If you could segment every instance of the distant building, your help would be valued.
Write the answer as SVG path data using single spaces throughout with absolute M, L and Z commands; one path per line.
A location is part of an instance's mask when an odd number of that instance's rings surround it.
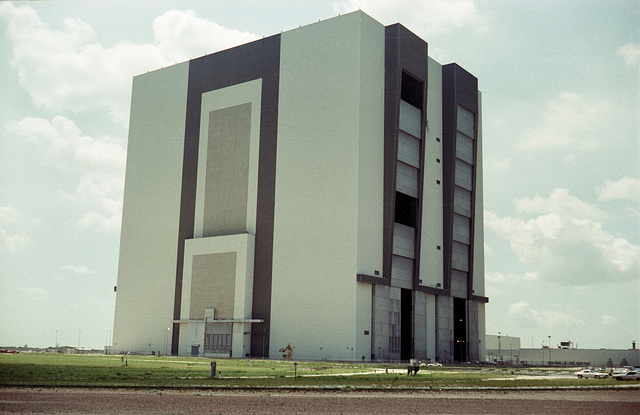
M 490 335 L 486 334 L 486 360 L 493 363 L 516 364 L 523 364 L 539 366 L 621 367 L 628 365 L 633 366 L 640 366 L 640 350 L 635 348 L 635 341 L 632 349 L 583 349 L 571 348 L 571 342 L 561 342 L 558 347 L 526 348 L 521 348 L 520 337 Z
M 358 11 L 135 77 L 133 85 L 113 342 L 113 351 L 242 357 L 247 356 L 280 358 L 290 344 L 293 358 L 356 360 L 413 358 L 443 362 L 481 360 L 484 356 L 484 272 L 482 194 L 481 107 L 476 78 L 455 63 L 443 66 L 428 56 L 428 44 L 400 24 L 385 26 Z
M 509 364 L 518 362 L 520 359 L 520 352 L 521 342 L 520 338 L 506 335 L 492 335 L 486 334 L 486 355 L 485 360 L 489 362 L 498 363 L 504 363 Z

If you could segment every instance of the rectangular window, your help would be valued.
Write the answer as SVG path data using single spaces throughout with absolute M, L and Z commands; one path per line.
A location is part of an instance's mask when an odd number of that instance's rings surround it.
M 470 226 L 470 219 L 466 217 L 457 214 L 453 214 L 453 239 L 456 241 L 461 242 L 466 244 L 470 244 L 470 235 L 471 231 Z
M 461 187 L 470 191 L 472 190 L 472 166 L 460 160 L 455 160 L 455 184 Z
M 231 352 L 231 334 L 205 334 L 204 345 L 204 349 L 205 353 L 227 353 Z
M 414 268 L 414 260 L 409 258 L 403 257 L 396 255 L 392 255 L 392 281 L 394 282 L 394 286 L 407 287 L 412 288 Z
M 464 135 L 460 133 L 457 133 L 456 138 L 456 157 L 470 164 L 474 164 L 473 140 Z
M 457 242 L 452 242 L 452 267 L 458 270 L 463 271 L 469 271 L 469 245 Z
M 393 337 L 389 337 L 389 352 L 395 354 L 400 353 L 400 337 L 398 336 L 391 336 Z
M 471 112 L 464 108 L 458 105 L 457 118 L 457 130 L 463 133 L 469 137 L 473 139 L 475 138 L 475 115 Z
M 455 186 L 454 189 L 454 212 L 464 216 L 471 217 L 471 206 L 472 196 L 471 192 L 462 188 Z
M 393 248 L 393 254 L 408 258 L 415 258 L 415 229 L 410 227 L 405 226 L 398 223 L 394 223 Z
M 419 182 L 419 169 L 409 165 L 402 162 L 397 162 L 396 190 L 412 197 L 417 198 L 419 194 L 418 184 Z
M 399 223 L 406 226 L 414 228 L 416 227 L 417 209 L 417 199 L 396 191 L 395 207 L 395 211 L 394 222 Z
M 423 82 L 415 78 L 407 73 L 403 72 L 401 82 L 401 100 L 406 102 L 419 109 L 423 109 Z
M 453 269 L 451 272 L 451 292 L 452 296 L 460 298 L 467 298 L 468 282 L 468 273 L 460 271 Z
M 421 110 L 404 101 L 400 100 L 400 111 L 399 128 L 405 132 L 414 136 L 417 138 L 421 138 L 422 112 Z
M 420 140 L 413 136 L 403 132 L 404 131 L 399 131 L 398 140 L 398 154 L 397 158 L 401 161 L 414 167 L 419 168 L 420 166 Z

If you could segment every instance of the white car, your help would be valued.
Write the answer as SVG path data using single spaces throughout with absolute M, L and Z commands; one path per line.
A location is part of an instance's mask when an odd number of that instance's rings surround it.
M 596 378 L 594 379 L 607 378 L 608 374 L 603 372 L 599 372 L 595 370 L 589 369 L 584 369 L 575 373 L 579 379 L 586 378 Z
M 640 372 L 638 371 L 629 371 L 625 373 L 615 374 L 613 377 L 617 380 L 640 380 Z

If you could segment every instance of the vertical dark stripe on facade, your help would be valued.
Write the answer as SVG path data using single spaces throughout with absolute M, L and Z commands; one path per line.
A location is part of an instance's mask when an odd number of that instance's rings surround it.
M 397 143 L 399 116 L 399 110 L 401 71 L 399 64 L 399 56 L 398 33 L 400 25 L 396 24 L 385 27 L 385 90 L 384 113 L 384 181 L 383 238 L 383 276 L 390 283 L 391 279 L 392 265 L 393 235 L 395 203 Z
M 462 106 L 476 115 L 476 136 L 474 140 L 474 164 L 472 184 L 472 200 L 471 209 L 472 215 L 471 224 L 468 283 L 468 299 L 472 296 L 474 231 L 476 174 L 477 162 L 477 126 L 478 102 L 478 79 L 457 64 L 453 63 L 442 66 L 443 138 L 443 197 L 444 255 L 444 287 L 449 291 L 451 287 L 452 253 L 453 231 L 453 209 L 455 181 L 455 167 L 456 151 L 455 147 L 457 126 L 457 106 Z
M 395 205 L 398 128 L 401 91 L 402 73 L 405 72 L 423 83 L 423 110 L 422 132 L 426 124 L 426 92 L 428 68 L 428 46 L 426 42 L 400 24 L 385 26 L 385 94 L 384 127 L 384 183 L 383 238 L 383 276 L 390 281 L 392 268 L 393 234 Z M 419 206 L 416 229 L 416 240 L 420 241 L 421 215 L 421 206 Z M 421 171 L 423 166 L 424 153 L 422 150 L 421 159 Z M 416 261 L 420 260 L 417 254 Z M 421 197 L 418 204 L 421 205 Z
M 422 111 L 420 157 L 420 174 L 414 239 L 415 251 L 413 278 L 413 290 L 417 288 L 419 276 L 420 248 L 422 221 L 422 195 L 424 164 L 424 146 L 427 108 L 428 62 L 428 44 L 399 23 L 385 27 L 385 104 L 384 127 L 384 191 L 383 230 L 383 271 L 387 281 L 391 284 L 393 245 L 393 233 L 395 217 L 396 179 L 399 116 L 403 73 L 407 74 L 422 84 Z M 401 347 L 410 353 L 409 357 L 413 357 L 415 349 L 414 335 L 415 296 L 411 292 L 411 311 L 402 315 L 410 314 L 411 322 L 402 326 L 411 328 L 411 341 L 410 348 Z
M 258 173 L 258 184 L 252 318 L 263 319 L 268 339 L 268 330 L 270 318 L 274 212 L 279 76 L 280 54 L 280 34 L 190 61 L 187 100 L 179 231 L 174 306 L 174 320 L 180 319 L 184 254 L 184 241 L 193 238 L 201 107 L 201 97 L 203 93 L 262 78 L 260 142 Z M 177 354 L 179 342 L 179 324 L 175 323 L 173 327 L 172 346 L 172 354 Z M 262 336 L 252 334 L 252 350 L 269 349 L 261 344 Z

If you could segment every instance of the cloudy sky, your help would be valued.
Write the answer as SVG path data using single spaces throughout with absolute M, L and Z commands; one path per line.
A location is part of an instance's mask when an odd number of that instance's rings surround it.
M 630 348 L 632 340 L 640 341 L 640 7 L 636 1 L 512 1 L 434 0 L 290 1 L 217 1 L 1 2 L 0 12 L 0 345 L 52 346 L 56 343 L 101 349 L 108 340 L 113 322 L 130 93 L 132 76 L 360 8 L 385 25 L 400 22 L 429 42 L 429 54 L 442 64 L 456 62 L 478 77 L 483 96 L 484 175 L 486 256 L 487 332 L 521 337 L 524 348 L 570 340 L 582 348 Z

